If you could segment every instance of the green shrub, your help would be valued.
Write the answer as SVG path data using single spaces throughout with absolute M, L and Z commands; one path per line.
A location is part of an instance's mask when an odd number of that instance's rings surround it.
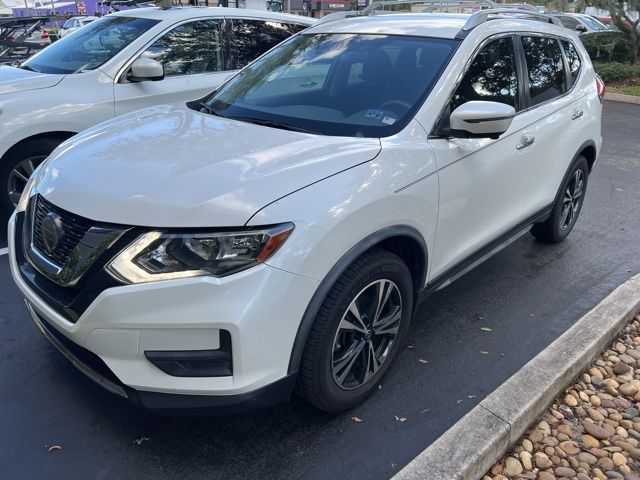
M 602 78 L 606 82 L 612 82 L 622 81 L 634 78 L 640 78 L 640 64 L 634 64 L 614 62 L 608 63 L 595 63 L 594 66 L 596 71 Z
M 626 36 L 621 32 L 594 32 L 581 35 L 580 38 L 591 58 L 593 62 L 602 62 L 600 63 L 610 62 L 633 63 L 633 55 L 630 43 Z

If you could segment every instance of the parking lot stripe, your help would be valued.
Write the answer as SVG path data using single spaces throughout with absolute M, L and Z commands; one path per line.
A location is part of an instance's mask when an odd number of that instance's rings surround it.
M 0 256 L 8 254 L 8 248 L 0 248 Z

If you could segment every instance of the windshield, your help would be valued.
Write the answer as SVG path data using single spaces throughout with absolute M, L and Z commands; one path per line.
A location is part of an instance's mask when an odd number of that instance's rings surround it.
M 220 116 L 285 128 L 337 136 L 383 137 L 395 134 L 407 124 L 435 83 L 458 44 L 456 40 L 390 35 L 335 34 L 302 34 L 291 38 L 250 65 L 228 82 L 206 102 L 205 111 Z
M 119 16 L 117 17 L 106 17 L 92 22 L 78 31 L 55 42 L 25 62 L 22 67 L 39 72 L 63 74 L 74 73 L 96 69 L 114 56 L 133 41 L 159 22 L 155 20 L 131 17 Z

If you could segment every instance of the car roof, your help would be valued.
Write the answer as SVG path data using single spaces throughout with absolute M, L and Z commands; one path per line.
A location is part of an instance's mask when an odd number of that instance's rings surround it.
M 466 14 L 440 13 L 389 13 L 377 12 L 373 15 L 356 16 L 322 22 L 322 21 L 305 31 L 305 33 L 341 33 L 402 35 L 431 37 L 448 39 L 459 38 L 463 28 L 472 15 Z M 499 13 L 480 25 L 487 25 L 492 34 L 495 33 L 515 31 L 532 31 L 567 36 L 567 28 L 538 20 L 521 17 L 513 14 L 500 16 Z
M 126 16 L 159 20 L 186 20 L 199 18 L 220 17 L 248 18 L 274 20 L 284 21 L 308 25 L 314 24 L 317 20 L 312 18 L 289 14 L 260 10 L 256 10 L 235 8 L 213 7 L 174 7 L 168 8 L 149 7 L 145 8 L 137 8 L 125 10 L 110 14 L 109 16 Z
M 309 29 L 306 33 L 347 33 L 370 34 L 389 34 L 419 36 L 426 36 L 442 38 L 455 38 L 465 24 L 470 15 L 460 14 L 432 13 L 376 13 L 376 15 L 348 17 L 344 19 L 321 23 Z

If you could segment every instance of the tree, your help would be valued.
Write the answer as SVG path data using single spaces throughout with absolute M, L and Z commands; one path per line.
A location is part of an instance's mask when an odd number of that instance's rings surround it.
M 609 11 L 613 23 L 620 31 L 624 33 L 630 43 L 632 53 L 636 63 L 640 62 L 640 0 L 590 0 L 590 4 L 599 8 Z

